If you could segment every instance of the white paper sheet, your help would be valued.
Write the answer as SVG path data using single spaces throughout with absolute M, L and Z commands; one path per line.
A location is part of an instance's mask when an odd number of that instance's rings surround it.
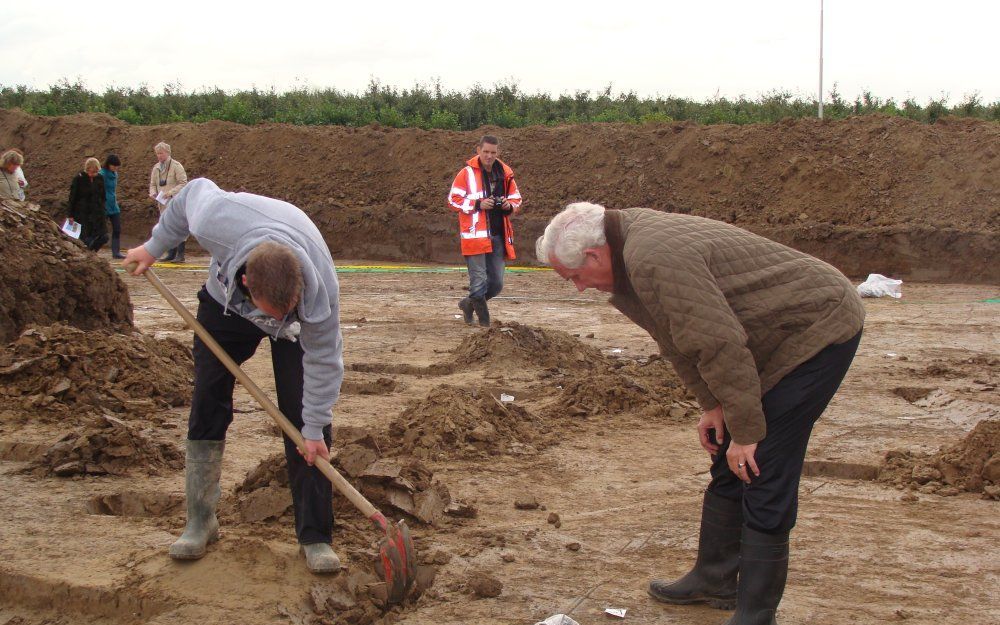
M 65 219 L 63 224 L 61 228 L 64 233 L 71 237 L 75 239 L 79 239 L 81 233 L 82 227 L 79 222 L 70 223 L 69 219 Z

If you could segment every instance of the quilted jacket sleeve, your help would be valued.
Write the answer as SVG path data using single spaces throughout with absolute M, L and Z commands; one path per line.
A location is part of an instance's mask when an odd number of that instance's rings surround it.
M 634 285 L 646 285 L 645 293 L 638 290 L 655 316 L 667 322 L 671 338 L 678 352 L 671 360 L 683 381 L 692 380 L 691 388 L 703 406 L 712 398 L 722 405 L 726 425 L 734 441 L 740 444 L 756 443 L 765 437 L 766 427 L 761 402 L 761 386 L 754 357 L 747 347 L 747 334 L 721 291 L 704 258 L 700 254 L 659 250 L 650 253 L 638 262 L 629 265 L 641 268 L 633 278 Z

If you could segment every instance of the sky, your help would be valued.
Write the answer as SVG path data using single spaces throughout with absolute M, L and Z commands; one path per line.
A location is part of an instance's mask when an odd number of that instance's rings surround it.
M 350 2 L 285 0 L 228 2 L 178 0 L 92 4 L 61 0 L 18 0 L 4 3 L 0 27 L 0 86 L 24 85 L 42 90 L 62 79 L 80 80 L 91 90 L 145 85 L 156 93 L 169 83 L 184 90 L 330 88 L 359 93 L 373 80 L 402 89 L 438 80 L 446 90 L 462 91 L 477 84 L 514 83 L 525 93 L 573 94 L 579 91 L 599 92 L 610 85 L 614 94 L 632 91 L 641 96 L 674 96 L 695 99 L 755 97 L 778 90 L 813 99 L 819 87 L 820 0 L 662 1 L 563 2 L 499 0 L 477 3 L 383 0 Z M 944 97 L 953 105 L 974 94 L 986 103 L 1000 101 L 997 35 L 1000 3 L 993 0 L 824 0 L 824 94 L 826 101 L 833 86 L 849 100 L 866 90 L 883 99 L 927 101 Z

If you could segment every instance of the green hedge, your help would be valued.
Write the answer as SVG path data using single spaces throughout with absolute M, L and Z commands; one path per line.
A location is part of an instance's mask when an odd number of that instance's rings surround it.
M 0 108 L 18 108 L 37 115 L 62 115 L 86 112 L 104 112 L 133 124 L 156 124 L 186 121 L 225 120 L 248 125 L 269 121 L 305 125 L 334 125 L 361 126 L 376 122 L 386 126 L 471 130 L 488 124 L 508 128 L 528 126 L 594 122 L 652 123 L 689 120 L 704 124 L 746 124 L 816 116 L 816 101 L 777 90 L 752 100 L 742 97 L 735 99 L 719 98 L 703 102 L 673 97 L 640 98 L 633 92 L 614 95 L 609 87 L 597 94 L 585 91 L 557 96 L 522 93 L 514 83 L 498 83 L 489 88 L 478 85 L 465 92 L 446 91 L 438 82 L 402 90 L 372 81 L 364 93 L 348 93 L 333 89 L 297 89 L 285 92 L 250 90 L 228 92 L 218 89 L 187 93 L 178 85 L 169 85 L 157 94 L 145 87 L 133 88 L 112 87 L 98 94 L 79 82 L 62 81 L 46 90 L 0 85 Z M 825 118 L 836 119 L 873 113 L 895 115 L 929 123 L 945 115 L 1000 121 L 1000 102 L 983 103 L 977 93 L 950 107 L 945 99 L 933 100 L 922 106 L 912 99 L 897 104 L 893 99 L 883 100 L 867 92 L 849 102 L 834 87 L 824 107 Z

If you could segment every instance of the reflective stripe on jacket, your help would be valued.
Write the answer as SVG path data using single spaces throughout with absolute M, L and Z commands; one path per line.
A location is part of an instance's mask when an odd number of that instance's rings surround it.
M 489 234 L 489 218 L 486 212 L 476 208 L 477 202 L 485 197 L 482 187 L 482 173 L 478 156 L 473 156 L 455 177 L 449 196 L 449 207 L 458 213 L 462 255 L 468 256 L 492 252 Z M 504 171 L 504 196 L 513 207 L 519 207 L 522 199 L 511 168 L 498 159 Z M 505 255 L 507 259 L 514 259 L 513 230 L 509 215 L 504 215 L 504 231 Z

